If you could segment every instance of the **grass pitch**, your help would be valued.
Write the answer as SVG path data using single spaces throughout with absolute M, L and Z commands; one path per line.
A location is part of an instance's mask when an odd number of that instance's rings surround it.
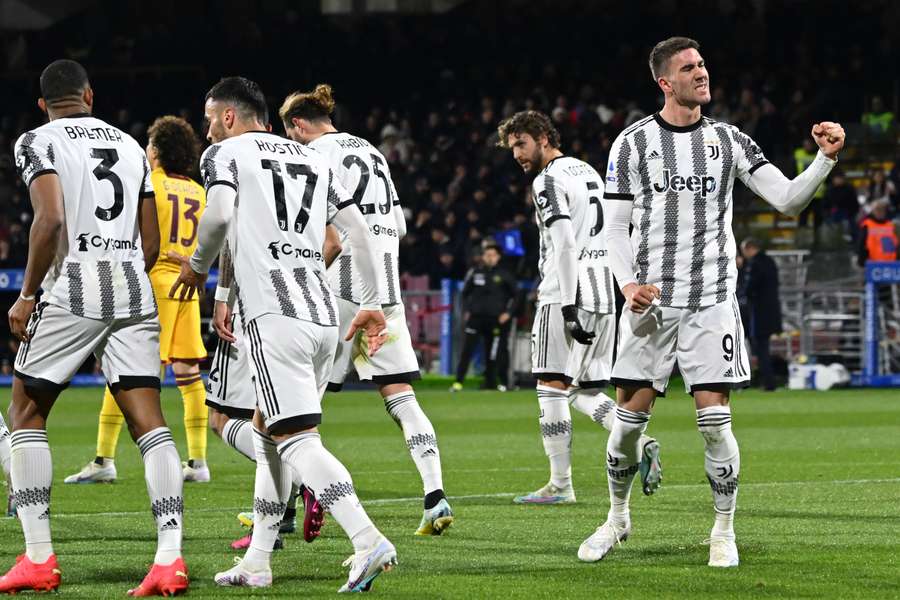
M 424 538 L 412 536 L 421 515 L 421 485 L 402 438 L 375 392 L 350 392 L 326 396 L 323 438 L 328 448 L 347 465 L 370 516 L 398 548 L 400 567 L 376 580 L 372 595 L 397 598 L 618 598 L 737 597 L 900 598 L 900 392 L 887 390 L 813 392 L 743 393 L 734 398 L 734 426 L 743 457 L 736 527 L 742 563 L 738 569 L 714 570 L 706 567 L 708 548 L 702 544 L 712 524 L 711 496 L 703 471 L 703 449 L 689 397 L 674 389 L 656 407 L 649 431 L 661 441 L 665 481 L 657 494 L 647 499 L 636 487 L 632 502 L 633 537 L 598 564 L 582 564 L 575 558 L 579 543 L 603 521 L 608 507 L 604 462 L 606 432 L 581 415 L 574 415 L 574 480 L 579 503 L 569 506 L 515 506 L 511 496 L 543 486 L 549 475 L 537 427 L 538 406 L 533 391 L 448 393 L 422 388 L 418 397 L 437 429 L 444 470 L 444 482 L 458 520 L 444 537 Z M 64 485 L 61 480 L 93 457 L 101 389 L 74 389 L 64 392 L 50 420 L 49 433 L 54 462 L 53 533 L 63 575 L 62 596 L 73 598 L 119 598 L 140 581 L 152 559 L 156 539 L 138 451 L 123 432 L 117 462 L 120 481 L 111 485 Z M 214 587 L 211 576 L 233 564 L 229 542 L 243 534 L 235 513 L 252 505 L 253 466 L 210 434 L 209 451 L 213 482 L 185 485 L 185 555 L 191 575 L 190 597 L 307 598 L 334 594 L 347 577 L 339 563 L 353 551 L 339 527 L 330 517 L 320 539 L 310 546 L 294 534 L 273 560 L 274 588 L 253 591 Z M 24 546 L 18 521 L 0 518 L 0 568 L 7 569 Z M 172 388 L 163 391 L 165 410 L 180 450 L 185 452 L 180 397 Z

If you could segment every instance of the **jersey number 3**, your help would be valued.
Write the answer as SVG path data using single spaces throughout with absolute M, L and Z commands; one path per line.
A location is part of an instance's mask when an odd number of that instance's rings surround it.
M 108 149 L 94 148 L 89 152 L 92 158 L 101 159 L 101 163 L 93 169 L 93 175 L 100 181 L 107 181 L 113 186 L 113 204 L 108 208 L 103 208 L 98 205 L 95 209 L 95 216 L 99 219 L 105 221 L 111 221 L 120 215 L 124 207 L 124 192 L 121 179 L 111 169 L 118 161 L 118 152 L 114 149 Z

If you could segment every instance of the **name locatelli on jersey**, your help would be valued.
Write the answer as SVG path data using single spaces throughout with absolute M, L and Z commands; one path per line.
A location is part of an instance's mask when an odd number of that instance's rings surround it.
M 274 241 L 269 243 L 267 247 L 274 259 L 280 260 L 282 256 L 300 259 L 311 259 L 324 262 L 324 258 L 321 252 L 316 250 L 299 248 L 295 247 L 289 243 L 280 241 Z

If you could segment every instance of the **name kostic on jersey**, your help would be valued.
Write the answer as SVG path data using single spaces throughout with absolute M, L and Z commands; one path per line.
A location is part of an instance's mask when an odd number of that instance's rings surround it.
M 271 142 L 267 140 L 260 140 L 255 140 L 259 151 L 280 154 L 285 154 L 299 156 L 307 156 L 306 150 L 299 144 L 288 142 Z

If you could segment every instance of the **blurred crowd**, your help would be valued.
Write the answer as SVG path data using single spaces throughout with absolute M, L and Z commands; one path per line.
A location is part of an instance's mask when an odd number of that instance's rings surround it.
M 618 131 L 657 108 L 661 99 L 646 67 L 646 56 L 661 31 L 697 32 L 712 76 L 713 102 L 705 114 L 737 125 L 757 141 L 769 159 L 790 175 L 800 165 L 811 122 L 824 119 L 864 122 L 873 130 L 891 130 L 893 114 L 878 96 L 890 94 L 891 83 L 884 78 L 900 56 L 900 42 L 893 33 L 900 24 L 900 5 L 876 0 L 854 3 L 800 1 L 791 3 L 670 1 L 626 4 L 510 0 L 493 3 L 468 3 L 441 15 L 328 17 L 310 3 L 227 1 L 227 10 L 211 10 L 212 2 L 180 3 L 163 0 L 152 4 L 104 2 L 45 31 L 12 33 L 1 51 L 10 98 L 0 119 L 0 268 L 24 266 L 30 211 L 26 191 L 16 178 L 11 150 L 17 136 L 43 119 L 35 106 L 37 74 L 48 61 L 66 55 L 87 64 L 96 93 L 96 114 L 144 141 L 147 124 L 161 113 L 181 114 L 202 130 L 202 94 L 222 74 L 241 73 L 258 80 L 276 107 L 285 93 L 326 81 L 333 84 L 338 102 L 337 125 L 378 145 L 387 157 L 407 215 L 409 234 L 402 242 L 401 267 L 406 274 L 427 275 L 434 287 L 445 276 L 460 279 L 486 242 L 497 243 L 504 249 L 504 266 L 521 279 L 534 278 L 538 246 L 527 180 L 508 153 L 496 148 L 496 126 L 501 119 L 526 107 L 548 112 L 561 132 L 565 153 L 579 157 L 604 173 L 609 148 Z M 898 169 L 873 171 L 869 189 L 857 190 L 837 171 L 820 195 L 811 223 L 840 222 L 853 238 L 860 219 L 876 198 L 888 198 L 892 213 L 897 210 Z M 817 14 L 846 28 L 838 41 L 821 44 Z

